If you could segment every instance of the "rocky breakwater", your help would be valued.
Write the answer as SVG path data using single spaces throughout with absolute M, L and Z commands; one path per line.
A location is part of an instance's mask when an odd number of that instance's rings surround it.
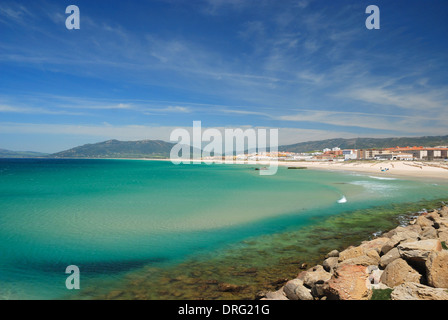
M 280 290 L 265 293 L 262 298 L 266 300 L 324 300 L 328 299 L 347 300 L 389 299 L 396 300 L 448 300 L 448 206 L 441 209 L 423 213 L 404 227 L 400 226 L 372 240 L 363 242 L 358 246 L 350 247 L 340 252 L 336 250 L 329 252 L 322 264 L 299 273 L 296 279 L 289 280 Z

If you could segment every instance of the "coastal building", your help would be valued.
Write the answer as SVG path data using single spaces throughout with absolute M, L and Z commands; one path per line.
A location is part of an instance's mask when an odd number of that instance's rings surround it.
M 391 151 L 383 149 L 377 149 L 373 148 L 371 149 L 362 149 L 358 150 L 358 159 L 372 160 L 376 158 L 377 157 L 381 157 L 385 154 L 391 153 Z
M 346 149 L 342 150 L 342 152 L 343 155 L 345 160 L 354 160 L 358 159 L 358 150 L 354 149 Z
M 384 153 L 375 157 L 374 159 L 377 160 L 414 160 L 414 155 L 410 153 L 395 153 L 391 152 L 389 153 Z
M 371 159 L 382 160 L 435 160 L 448 159 L 448 147 L 426 147 L 420 146 L 408 147 L 397 147 L 391 148 L 383 148 L 385 149 L 378 148 L 364 149 L 358 150 L 358 159 L 373 160 Z
M 313 155 L 307 154 L 297 154 L 292 157 L 292 160 L 301 161 L 311 160 L 313 157 Z
M 343 154 L 343 151 L 338 148 L 340 150 L 333 150 L 325 149 L 323 150 L 327 150 L 327 151 L 319 155 L 317 155 L 316 154 L 315 159 L 322 160 L 332 160 L 338 158 L 342 158 Z
M 389 148 L 385 150 L 395 153 L 405 153 L 412 154 L 414 159 L 421 160 L 427 160 L 448 159 L 448 147 L 426 147 L 420 146 L 408 147 L 410 146 L 404 147 L 398 147 L 393 148 Z

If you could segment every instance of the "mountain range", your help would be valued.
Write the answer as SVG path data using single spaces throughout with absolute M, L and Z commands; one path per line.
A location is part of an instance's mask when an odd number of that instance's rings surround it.
M 23 152 L 0 149 L 0 158 L 28 158 L 39 157 L 62 158 L 169 158 L 171 149 L 176 144 L 158 140 L 125 141 L 111 140 L 102 142 L 83 145 L 53 154 L 49 154 L 34 152 Z M 329 148 L 338 147 L 342 149 L 357 149 L 378 148 L 416 146 L 424 146 L 431 147 L 448 145 L 448 135 L 443 136 L 406 137 L 392 138 L 359 138 L 345 139 L 341 138 L 304 142 L 278 147 L 279 151 L 300 153 L 321 150 L 325 148 Z
M 169 158 L 170 152 L 174 145 L 175 144 L 159 140 L 124 141 L 111 140 L 93 144 L 88 144 L 50 155 L 54 158 Z
M 13 151 L 4 149 L 0 149 L 0 158 L 27 158 L 44 157 L 48 155 L 49 154 L 36 152 L 26 151 Z
M 304 142 L 290 145 L 282 146 L 279 147 L 279 151 L 299 153 L 321 150 L 328 148 L 338 147 L 342 149 L 358 149 L 381 148 L 389 148 L 398 146 L 402 147 L 411 146 L 424 146 L 428 147 L 443 146 L 448 146 L 448 135 L 443 136 L 434 136 L 412 137 L 382 138 L 356 138 L 346 139 L 340 138 L 324 140 Z

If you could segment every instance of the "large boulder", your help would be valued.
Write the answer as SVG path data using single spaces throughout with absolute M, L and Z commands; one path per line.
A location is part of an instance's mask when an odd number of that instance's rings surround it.
M 343 262 L 342 261 L 354 258 L 361 256 L 365 254 L 365 249 L 359 246 L 357 247 L 355 247 L 352 246 L 339 253 L 339 262 Z
M 299 279 L 295 279 L 288 281 L 283 288 L 283 291 L 286 296 L 289 300 L 313 300 L 313 296 L 311 294 L 311 290 L 307 288 L 303 285 L 303 281 Z
M 443 250 L 441 251 L 435 251 L 431 252 L 427 259 L 425 264 L 426 268 L 426 273 L 428 284 L 433 287 L 438 288 L 448 288 L 448 250 Z
M 325 259 L 323 263 L 323 266 L 326 271 L 332 273 L 336 268 L 338 265 L 338 257 L 330 257 L 326 259 Z
M 332 251 L 328 253 L 325 257 L 325 258 L 338 257 L 339 257 L 339 251 L 337 250 L 332 250 Z
M 446 242 L 444 243 L 448 244 L 448 229 L 447 231 L 443 230 L 438 230 L 437 235 L 437 236 L 441 242 Z
M 421 226 L 417 225 L 409 225 L 405 227 L 400 226 L 395 228 L 383 235 L 389 239 L 396 235 L 398 235 L 403 239 L 411 238 L 415 238 L 418 237 L 418 234 L 421 230 Z
M 448 228 L 448 218 L 443 218 L 439 219 L 436 223 L 435 221 L 434 226 L 438 229 L 447 230 Z
M 309 288 L 312 288 L 315 284 L 317 282 L 325 282 L 329 280 L 331 278 L 332 274 L 324 270 L 325 269 L 321 266 L 319 265 L 315 267 L 306 271 L 302 278 L 303 282 L 303 284 Z
M 389 239 L 389 241 L 384 244 L 381 250 L 382 255 L 386 254 L 395 247 L 399 244 L 402 239 L 398 236 L 394 235 Z
M 391 294 L 391 299 L 394 300 L 448 300 L 448 293 L 446 289 L 434 288 L 427 286 L 418 283 L 407 282 L 395 287 Z
M 400 254 L 398 248 L 393 248 L 380 258 L 380 260 L 379 265 L 383 268 L 385 268 L 388 264 L 397 259 L 400 258 Z
M 295 279 L 288 281 L 283 288 L 283 290 L 286 296 L 289 300 L 299 300 L 295 292 L 295 290 L 299 285 L 302 286 L 303 286 L 303 281 L 299 279 Z
M 448 218 L 448 206 L 446 206 L 442 207 L 439 211 L 439 215 L 444 218 Z
M 412 242 L 402 243 L 397 246 L 401 257 L 409 262 L 417 265 L 421 265 L 425 263 L 427 259 L 431 252 L 436 251 L 441 251 L 442 249 L 441 242 L 436 239 L 430 239 L 428 240 L 424 240 Z
M 431 227 L 425 227 L 420 234 L 421 241 L 422 240 L 434 239 L 437 238 L 437 231 L 435 228 Z
M 359 246 L 362 248 L 366 251 L 370 251 L 372 249 L 376 250 L 378 254 L 379 252 L 380 254 L 382 246 L 389 241 L 389 238 L 385 237 L 380 237 L 369 241 L 365 241 Z
M 415 223 L 421 227 L 423 228 L 428 227 L 432 227 L 433 225 L 433 221 L 429 219 L 424 215 L 422 215 L 417 218 Z
M 311 294 L 314 296 L 312 297 L 321 298 L 325 296 L 325 290 L 326 282 L 322 281 L 319 281 L 315 283 L 311 290 Z
M 381 282 L 388 286 L 392 288 L 397 286 L 406 282 L 420 282 L 421 277 L 420 273 L 415 270 L 403 259 L 400 258 L 395 260 L 388 264 L 381 276 Z
M 400 244 L 400 243 L 411 242 L 416 241 L 420 239 L 420 236 L 418 232 L 413 230 L 404 228 L 403 227 L 399 227 L 395 229 L 395 232 L 389 240 L 382 246 L 381 251 L 382 254 L 385 254 L 393 248 Z
M 311 293 L 310 289 L 309 289 L 302 285 L 300 285 L 295 288 L 295 295 L 297 296 L 298 300 L 312 300 L 314 299 Z
M 285 294 L 282 288 L 279 290 L 272 292 L 270 292 L 266 293 L 265 297 L 260 300 L 288 300 L 288 299 Z
M 426 214 L 425 217 L 430 220 L 434 222 L 435 222 L 440 219 L 439 211 L 435 210 L 431 212 Z
M 349 300 L 366 300 L 370 299 L 372 292 L 369 281 L 369 275 L 366 267 L 358 265 L 344 265 L 335 270 L 335 274 L 324 286 L 325 295 L 329 298 L 327 299 Z
M 380 257 L 378 253 L 375 249 L 370 249 L 369 251 L 365 251 L 365 254 L 363 255 L 348 259 L 345 260 L 339 263 L 340 266 L 345 265 L 361 265 L 365 266 L 376 265 L 380 262 Z

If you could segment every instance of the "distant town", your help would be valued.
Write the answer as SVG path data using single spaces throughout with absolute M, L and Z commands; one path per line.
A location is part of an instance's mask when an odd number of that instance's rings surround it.
M 407 147 L 397 147 L 391 148 L 380 148 L 358 149 L 342 149 L 338 147 L 326 148 L 320 151 L 312 151 L 303 153 L 283 152 L 267 152 L 243 154 L 239 154 L 235 156 L 214 156 L 203 158 L 205 160 L 228 160 L 230 159 L 240 161 L 267 161 L 271 160 L 284 161 L 339 161 L 362 160 L 400 160 L 411 161 L 415 160 L 422 161 L 422 160 L 431 161 L 437 160 L 448 161 L 448 146 L 428 147 L 419 146 Z

